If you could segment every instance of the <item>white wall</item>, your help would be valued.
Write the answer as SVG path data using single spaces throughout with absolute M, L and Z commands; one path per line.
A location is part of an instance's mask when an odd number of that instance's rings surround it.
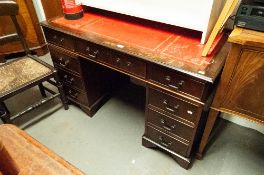
M 33 0 L 33 2 L 37 15 L 38 19 L 40 22 L 46 20 L 45 14 L 43 8 L 41 1 L 42 0 Z
M 252 121 L 247 120 L 243 118 L 237 116 L 231 115 L 225 113 L 221 113 L 220 117 L 233 123 L 235 123 L 241 126 L 242 126 L 256 130 L 262 133 L 263 135 L 264 133 L 264 126 L 256 123 Z

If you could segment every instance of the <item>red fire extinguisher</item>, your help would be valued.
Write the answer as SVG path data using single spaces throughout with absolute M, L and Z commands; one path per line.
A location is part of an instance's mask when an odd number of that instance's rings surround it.
M 61 0 L 62 5 L 63 9 L 64 17 L 67 19 L 71 20 L 78 19 L 82 17 L 83 17 L 83 11 L 80 0 Z

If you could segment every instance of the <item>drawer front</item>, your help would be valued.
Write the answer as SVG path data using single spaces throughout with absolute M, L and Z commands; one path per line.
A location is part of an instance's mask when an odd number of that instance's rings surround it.
M 109 64 L 113 65 L 113 66 L 122 70 L 133 74 L 141 77 L 144 78 L 146 77 L 146 64 L 145 62 L 140 60 L 136 58 L 125 54 L 114 52 L 110 52 L 110 58 L 112 59 L 109 59 Z
M 174 138 L 169 135 L 162 132 L 150 126 L 147 126 L 145 136 L 146 136 L 153 141 L 174 152 L 179 154 L 185 157 L 189 156 L 188 151 L 189 146 L 188 143 L 186 143 L 180 140 Z
M 72 88 L 66 85 L 64 85 L 65 92 L 68 98 L 68 99 L 81 104 L 87 106 L 89 106 L 89 102 L 88 101 L 87 96 L 86 94 L 82 92 Z
M 44 27 L 43 29 L 46 39 L 48 43 L 51 43 L 70 50 L 72 51 L 76 50 L 74 48 L 74 39 L 73 37 L 63 33 L 50 29 Z
M 174 91 L 178 91 L 195 97 L 201 100 L 203 97 L 204 90 L 206 85 L 204 82 L 200 82 L 192 77 L 188 77 L 187 75 L 183 75 L 183 76 L 179 73 L 175 71 L 160 67 L 160 66 L 153 65 L 149 65 L 148 79 L 150 79 L 150 81 L 153 81 L 161 84 L 167 88 L 168 88 Z
M 49 48 L 52 60 L 53 60 L 53 62 L 57 67 L 70 70 L 76 73 L 80 74 L 80 72 L 81 72 L 79 59 L 75 56 L 68 53 L 66 53 L 51 46 L 49 46 Z
M 146 63 L 143 61 L 137 59 L 137 58 L 124 54 L 108 50 L 108 49 L 89 42 L 87 41 L 81 40 L 77 40 L 76 43 L 76 51 L 83 55 L 84 55 L 92 59 L 102 62 L 119 69 L 133 74 L 144 78 L 146 77 Z
M 102 47 L 87 41 L 79 39 L 77 39 L 76 42 L 76 51 L 81 54 L 90 58 L 91 59 L 97 60 L 104 59 L 106 57 L 107 57 L 106 49 Z
M 62 70 L 59 70 L 58 73 L 59 77 L 63 84 L 65 84 L 71 87 L 73 87 L 83 91 L 85 91 L 85 89 L 82 78 L 78 76 Z
M 151 123 L 157 126 L 158 127 L 162 128 L 167 131 L 180 137 L 187 140 L 187 141 L 191 141 L 193 136 L 194 128 L 191 128 L 193 127 L 187 125 L 181 121 L 178 120 L 178 121 L 161 113 L 158 112 L 151 109 L 148 109 L 147 118 L 147 122 Z
M 201 110 L 199 110 L 199 106 L 197 106 L 174 96 L 172 96 L 151 88 L 147 89 L 149 90 L 148 101 L 149 105 L 151 105 L 163 110 L 170 114 L 173 114 L 170 116 L 176 116 L 189 121 L 195 124 L 198 122 L 197 119 L 200 114 L 201 114 Z

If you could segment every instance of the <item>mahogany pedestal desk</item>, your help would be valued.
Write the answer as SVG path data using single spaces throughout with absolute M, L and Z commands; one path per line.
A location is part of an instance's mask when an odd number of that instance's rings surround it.
M 205 129 L 199 148 L 198 154 L 198 158 L 201 158 L 203 153 L 212 129 L 219 113 L 223 112 L 235 115 L 244 118 L 262 125 L 264 124 L 264 50 L 264 33 L 240 28 L 235 28 L 228 39 L 232 44 L 231 50 L 225 64 L 217 90 L 211 107 Z
M 162 24 L 89 8 L 90 11 L 85 13 L 83 18 L 74 21 L 66 20 L 61 16 L 42 23 L 43 30 L 46 37 L 53 62 L 63 82 L 69 101 L 81 107 L 89 116 L 93 116 L 103 103 L 114 86 L 120 86 L 118 77 L 126 76 L 137 80 L 144 84 L 146 89 L 145 124 L 145 132 L 142 139 L 142 144 L 147 147 L 158 147 L 171 155 L 183 168 L 188 168 L 192 157 L 196 152 L 207 116 L 207 112 L 212 101 L 212 93 L 228 52 L 226 44 L 219 52 L 207 57 L 200 57 L 204 46 L 200 44 L 201 33 Z

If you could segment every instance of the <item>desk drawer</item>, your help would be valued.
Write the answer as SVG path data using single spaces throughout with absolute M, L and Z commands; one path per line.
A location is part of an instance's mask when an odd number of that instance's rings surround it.
M 64 52 L 61 50 L 55 48 L 51 46 L 49 46 L 49 48 L 52 60 L 55 65 L 56 66 L 60 68 L 67 69 L 77 73 L 80 74 L 81 70 L 80 67 L 80 63 L 77 57 L 71 54 Z
M 84 55 L 90 58 L 98 61 L 103 62 L 109 65 L 132 74 L 145 78 L 146 76 L 146 63 L 134 57 L 124 54 L 118 52 L 112 51 L 111 50 L 83 40 L 77 40 L 76 43 L 76 51 L 83 55 Z
M 108 63 L 114 66 L 115 67 L 127 72 L 128 72 L 141 77 L 144 78 L 146 77 L 146 64 L 145 62 L 140 60 L 136 58 L 135 57 L 120 53 L 116 52 L 110 52 L 110 58 L 112 58 L 108 60 Z
M 145 136 L 146 136 L 153 141 L 174 152 L 179 154 L 185 157 L 189 156 L 188 150 L 189 146 L 189 144 L 188 143 L 183 141 L 179 139 L 175 139 L 175 138 L 165 133 L 160 131 L 155 128 L 150 126 L 146 126 L 146 131 Z
M 68 86 L 76 88 L 80 90 L 85 91 L 85 89 L 82 78 L 78 76 L 65 71 L 59 69 L 58 74 L 62 83 L 68 85 Z
M 43 27 L 43 30 L 45 34 L 47 42 L 50 43 L 51 43 L 70 50 L 72 51 L 76 50 L 74 48 L 74 39 L 73 37 L 68 35 L 61 32 L 55 31 L 51 29 Z
M 105 48 L 101 46 L 99 46 L 95 44 L 84 40 L 78 39 L 76 41 L 76 51 L 81 54 L 90 58 L 91 59 L 98 60 L 105 59 L 103 58 L 107 57 L 107 52 Z
M 178 118 L 178 117 L 182 119 L 187 120 L 195 124 L 198 122 L 197 119 L 199 115 L 201 115 L 202 110 L 200 110 L 199 106 L 183 100 L 175 96 L 162 92 L 158 90 L 155 90 L 151 88 L 149 88 L 148 91 L 149 91 L 148 100 L 148 104 L 156 107 L 166 112 L 172 116 Z
M 150 81 L 153 81 L 161 84 L 167 88 L 171 89 L 172 90 L 181 92 L 195 97 L 201 100 L 203 97 L 204 92 L 206 84 L 207 83 L 194 79 L 196 78 L 191 77 L 187 75 L 182 75 L 179 72 L 165 68 L 160 67 L 160 66 L 150 64 L 148 68 L 148 79 L 150 79 Z
M 68 98 L 68 99 L 81 104 L 87 106 L 89 106 L 89 104 L 86 93 L 84 93 L 78 90 L 72 88 L 66 85 L 64 85 L 64 89 L 66 94 Z
M 151 123 L 155 125 L 160 128 L 162 128 L 170 133 L 174 134 L 180 137 L 189 141 L 191 141 L 193 136 L 194 128 L 190 126 L 179 120 L 178 121 L 161 113 L 148 108 L 147 117 L 147 122 Z

